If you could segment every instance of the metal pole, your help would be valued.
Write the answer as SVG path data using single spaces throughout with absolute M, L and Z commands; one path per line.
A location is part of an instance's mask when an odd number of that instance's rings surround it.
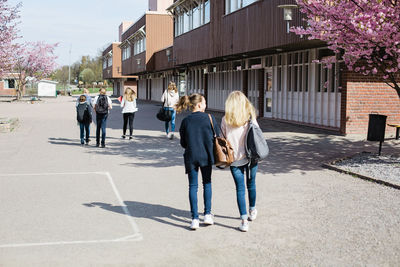
M 68 72 L 69 70 L 68 77 L 68 88 L 70 91 L 70 80 L 71 76 L 70 78 L 71 75 L 70 70 L 71 54 L 71 50 L 72 44 L 70 45 L 69 54 L 69 59 Z
M 384 142 L 380 141 L 379 146 L 379 150 L 378 155 L 380 156 L 381 155 L 382 143 Z

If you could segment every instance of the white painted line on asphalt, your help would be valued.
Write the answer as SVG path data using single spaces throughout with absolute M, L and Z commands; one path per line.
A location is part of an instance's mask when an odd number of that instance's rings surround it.
M 133 229 L 135 235 L 136 234 L 140 234 L 138 227 L 132 218 L 132 216 L 128 209 L 124 203 L 116 186 L 110 173 L 106 171 L 105 175 L 107 176 L 110 183 L 114 191 L 114 192 L 118 199 L 123 210 L 127 216 L 127 218 Z
M 105 175 L 108 179 L 119 202 L 135 234 L 130 235 L 120 238 L 109 240 L 98 240 L 76 241 L 67 241 L 53 242 L 33 243 L 11 244 L 0 245 L 0 248 L 16 248 L 21 247 L 44 246 L 63 245 L 84 244 L 103 243 L 122 242 L 139 241 L 143 240 L 143 237 L 139 230 L 138 226 L 134 221 L 131 214 L 128 209 L 124 203 L 120 194 L 116 186 L 110 173 L 108 172 L 64 172 L 60 173 L 39 173 L 9 174 L 0 174 L 0 177 L 17 176 L 37 176 L 60 175 L 77 175 L 94 174 Z
M 143 239 L 141 235 L 132 235 L 127 237 L 130 237 L 128 238 L 123 238 L 111 240 L 98 240 L 78 241 L 69 241 L 53 242 L 33 243 L 14 244 L 0 245 L 0 249 L 3 248 L 15 248 L 24 247 L 41 246 L 45 246 L 64 245 L 85 244 L 102 243 L 123 242 L 139 241 Z
M 60 173 L 23 173 L 19 174 L 15 173 L 9 174 L 0 174 L 1 177 L 14 176 L 40 176 L 59 175 L 78 175 L 93 174 L 97 174 L 106 175 L 106 173 L 104 172 L 64 172 Z

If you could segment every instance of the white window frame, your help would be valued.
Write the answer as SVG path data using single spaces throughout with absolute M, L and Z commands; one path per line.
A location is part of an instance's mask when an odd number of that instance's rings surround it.
M 231 13 L 248 6 L 260 0 L 225 0 L 225 13 L 226 15 Z
M 185 8 L 178 6 L 175 10 L 174 17 L 174 21 L 175 37 L 200 27 L 210 22 L 211 12 L 210 0 L 199 0 L 190 3 L 189 2 Z M 195 17 L 194 14 L 194 9 L 198 7 L 198 21 L 194 22 Z

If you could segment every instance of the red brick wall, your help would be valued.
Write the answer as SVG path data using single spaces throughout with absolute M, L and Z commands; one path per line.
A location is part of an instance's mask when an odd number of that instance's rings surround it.
M 341 132 L 347 134 L 367 134 L 368 128 L 369 113 L 375 113 L 385 115 L 387 116 L 387 123 L 395 123 L 400 124 L 400 99 L 396 91 L 373 75 L 365 76 L 361 74 L 348 71 L 344 71 L 342 74 L 342 99 L 341 122 Z M 395 132 L 394 128 L 390 127 L 386 127 L 386 132 L 393 135 Z
M 0 95 L 3 96 L 12 96 L 16 95 L 16 93 L 15 89 L 4 89 L 4 81 L 0 81 Z

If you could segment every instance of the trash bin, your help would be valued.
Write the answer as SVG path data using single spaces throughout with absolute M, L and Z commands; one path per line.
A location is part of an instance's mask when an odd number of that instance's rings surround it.
M 369 118 L 368 131 L 367 140 L 370 141 L 378 141 L 383 142 L 385 137 L 385 133 L 386 121 L 387 117 L 386 115 L 374 114 L 369 114 Z

